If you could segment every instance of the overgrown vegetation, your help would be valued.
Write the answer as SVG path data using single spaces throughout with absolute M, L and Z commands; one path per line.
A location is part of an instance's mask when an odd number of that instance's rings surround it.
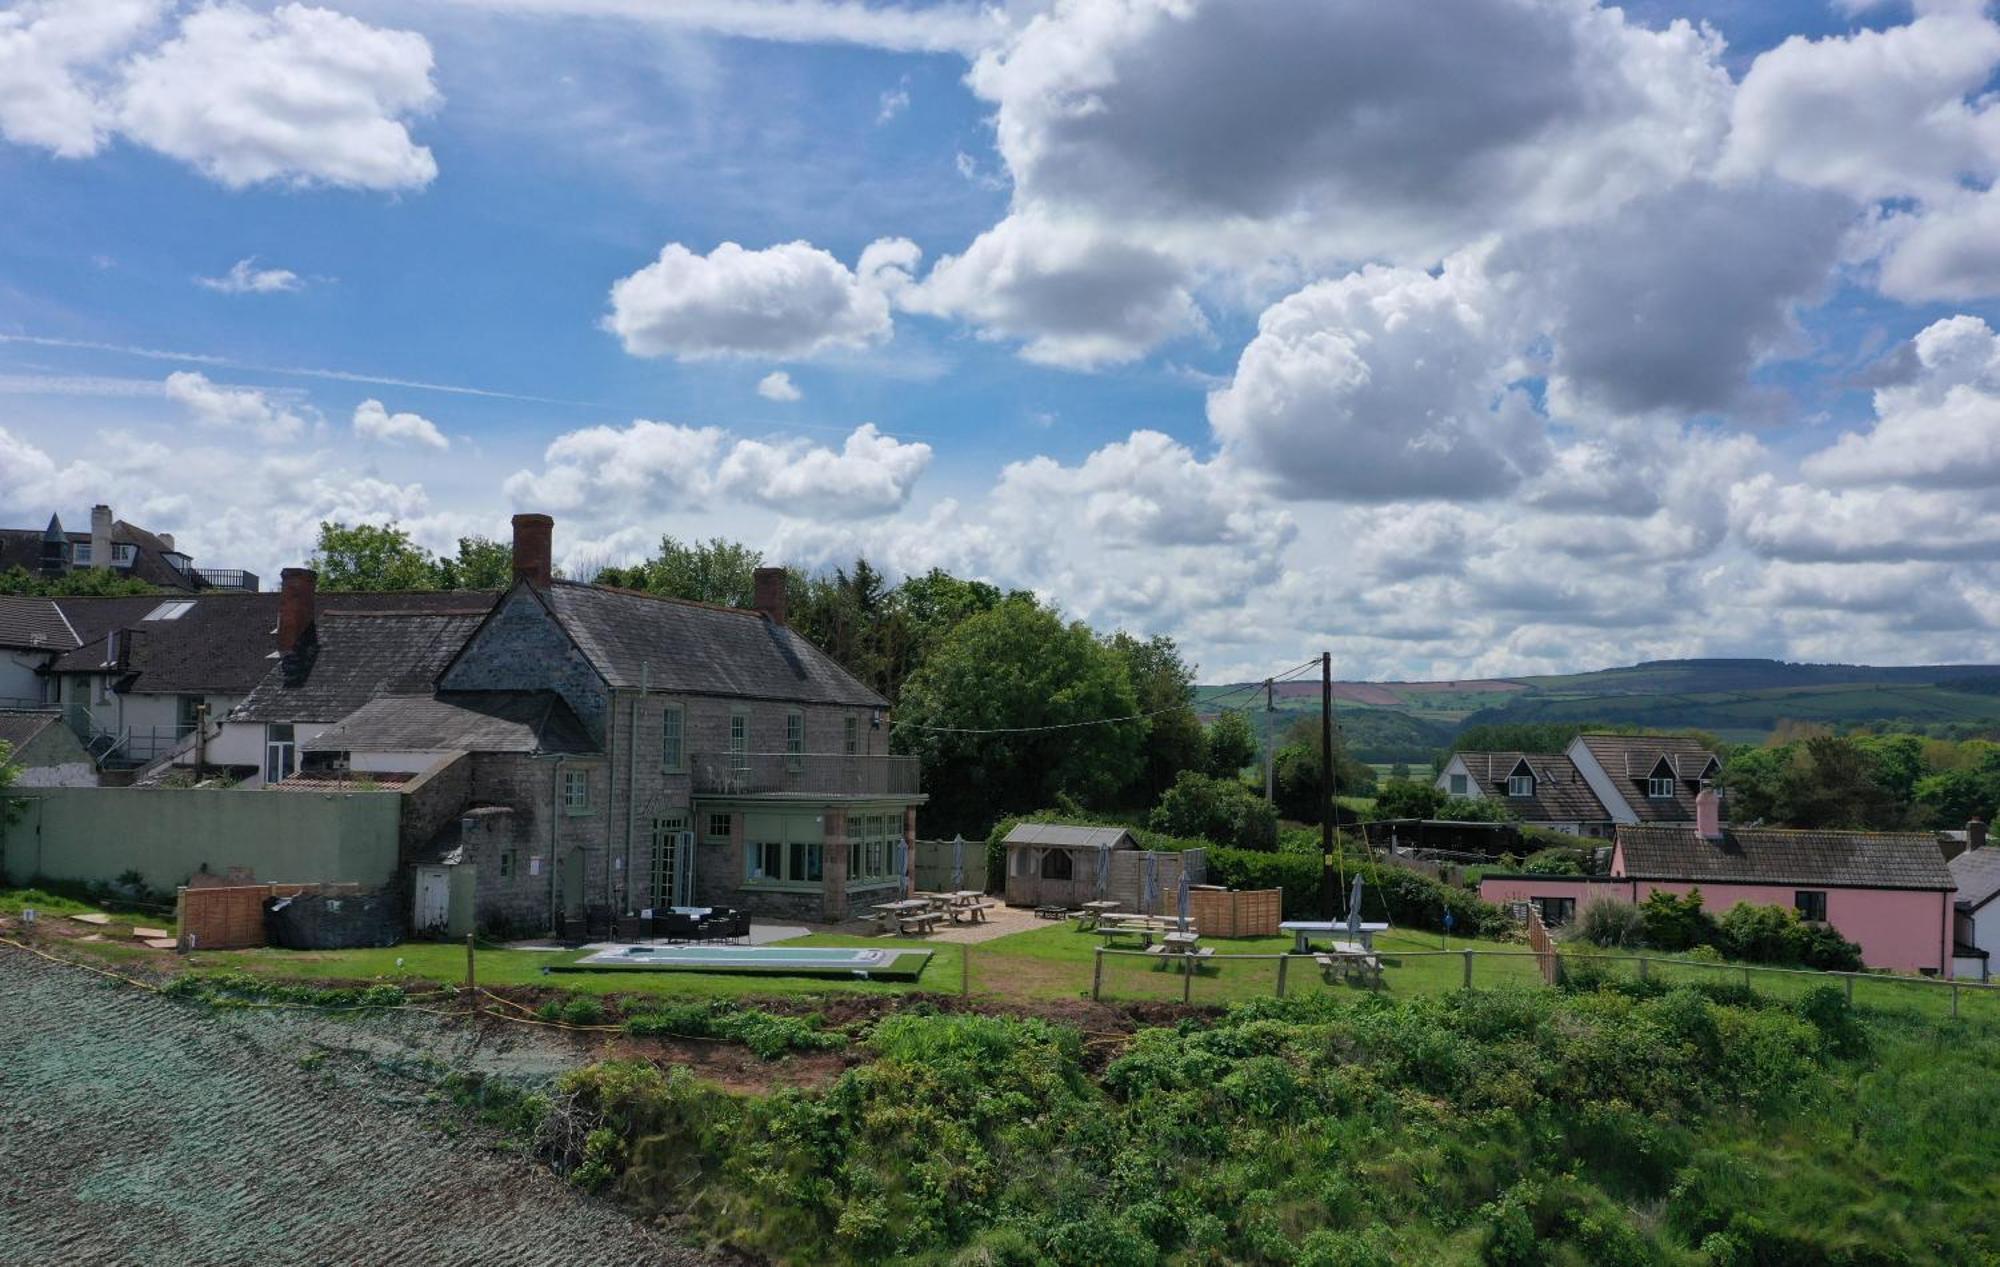
M 716 1000 L 704 1003 L 687 1003 L 632 1015 L 625 1023 L 626 1031 L 636 1036 L 664 1036 L 740 1042 L 762 1058 L 771 1059 L 795 1051 L 825 1050 L 839 1047 L 848 1040 L 842 1032 L 825 1030 L 818 1015 L 781 1015 Z
M 408 998 L 400 987 L 388 984 L 348 987 L 320 987 L 279 982 L 241 971 L 225 970 L 212 972 L 188 972 L 175 977 L 161 990 L 168 997 L 222 1007 L 274 1004 L 334 1009 L 387 1008 L 404 1006 Z
M 1985 1262 L 1995 1253 L 2000 1121 L 1973 1100 L 2000 1066 L 1995 1048 L 1954 1030 L 1865 1029 L 1837 990 L 1818 988 L 1792 1006 L 1759 1000 L 1738 989 L 1632 983 L 1598 990 L 1467 993 L 1403 1002 L 1329 996 L 1239 1005 L 1217 1019 L 1142 1030 L 1099 1072 L 1081 1033 L 1037 1019 L 907 1012 L 880 1021 L 865 1045 L 869 1059 L 824 1089 L 739 1097 L 649 1065 L 603 1064 L 564 1078 L 536 1132 L 539 1150 L 575 1182 L 690 1221 L 743 1250 L 790 1262 L 1459 1264 L 1651 1264 Z
M 1804 921 L 1792 908 L 1738 902 L 1718 918 L 1704 910 L 1704 899 L 1698 887 L 1683 896 L 1657 889 L 1638 905 L 1602 897 L 1585 904 L 1571 930 L 1571 938 L 1601 947 L 1633 948 L 1646 947 L 1674 953 L 1708 946 L 1730 961 L 1811 968 L 1826 971 L 1860 971 L 1863 966 L 1860 948 L 1828 924 Z

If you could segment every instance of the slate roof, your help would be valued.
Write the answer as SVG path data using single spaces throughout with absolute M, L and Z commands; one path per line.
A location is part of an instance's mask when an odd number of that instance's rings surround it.
M 0 594 L 0 648 L 53 651 L 67 651 L 77 646 L 77 638 L 54 601 L 48 598 Z
M 61 715 L 57 712 L 42 710 L 9 710 L 0 710 L 0 743 L 6 744 L 10 751 L 18 753 L 50 726 L 61 723 Z
M 206 583 L 173 566 L 164 556 L 171 551 L 155 534 L 121 520 L 113 520 L 110 536 L 112 543 L 134 546 L 134 557 L 130 567 L 116 569 L 120 574 L 161 588 L 185 592 L 207 587 Z M 46 529 L 0 529 L 0 573 L 18 566 L 34 576 L 40 576 L 41 554 Z M 88 544 L 92 541 L 90 532 L 65 531 L 63 535 L 70 544 Z
M 1636 817 L 1643 821 L 1692 822 L 1695 817 L 1695 801 L 1705 769 L 1718 758 L 1697 739 L 1678 736 L 1645 736 L 1586 734 L 1576 740 L 1588 750 L 1626 799 Z M 1650 774 L 1664 762 L 1675 780 L 1674 798 L 1654 798 L 1647 795 Z
M 1901 889 L 1950 890 L 1956 887 L 1952 871 L 1945 863 L 1933 833 L 1888 833 L 1750 828 L 1726 830 L 1720 840 L 1705 839 L 1689 826 L 1620 824 L 1616 837 L 1623 878 L 1664 881 Z
M 1128 847 L 1137 848 L 1137 840 L 1128 829 L 1117 827 L 1085 827 L 1055 824 L 1021 823 L 1010 831 L 1003 843 L 1080 848 L 1114 849 Z
M 374 699 L 302 746 L 309 752 L 347 751 L 382 752 L 465 751 L 469 752 L 593 754 L 597 749 L 580 721 L 559 694 L 542 692 L 450 692 L 433 695 L 389 696 Z
M 1566 753 L 1526 753 L 1515 751 L 1460 752 L 1469 774 L 1486 796 L 1499 800 L 1523 822 L 1589 823 L 1610 821 L 1610 815 Z M 1535 778 L 1535 796 L 1528 798 L 1509 796 L 1509 778 L 1524 760 Z
M 199 594 L 101 598 L 62 598 L 55 600 L 83 643 L 57 660 L 51 670 L 58 673 L 102 673 L 111 671 L 109 633 L 132 630 L 137 635 L 121 653 L 127 678 L 122 689 L 136 694 L 250 694 L 274 668 L 279 593 L 203 592 Z M 420 612 L 484 615 L 497 597 L 491 592 L 415 592 L 395 593 L 322 593 L 317 596 L 316 624 L 342 614 Z M 192 602 L 186 613 L 172 620 L 145 620 L 165 602 Z
M 540 592 L 578 646 L 612 688 L 635 689 L 643 683 L 657 691 L 887 708 L 887 701 L 855 678 L 797 632 L 750 610 L 717 607 L 606 587 L 558 581 Z
M 2000 894 L 2000 847 L 1989 846 L 1961 853 L 1950 860 L 1948 867 L 1958 887 L 1957 905 L 1965 910 L 1977 910 Z
M 484 611 L 363 613 L 327 612 L 316 619 L 316 647 L 300 681 L 289 684 L 277 660 L 266 660 L 267 673 L 230 717 L 240 721 L 339 721 L 378 696 L 429 694 L 442 667 L 455 655 L 485 616 Z

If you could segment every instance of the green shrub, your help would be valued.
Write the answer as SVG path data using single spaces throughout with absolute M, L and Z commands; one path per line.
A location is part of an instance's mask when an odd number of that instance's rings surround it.
M 1643 937 L 1647 945 L 1668 952 L 1682 951 L 1712 942 L 1715 937 L 1715 921 L 1703 910 L 1703 897 L 1697 887 L 1680 896 L 1661 890 L 1654 890 L 1640 905 Z
M 1568 931 L 1569 938 L 1605 948 L 1628 948 L 1637 946 L 1641 943 L 1643 919 L 1641 909 L 1631 903 L 1610 897 L 1599 897 L 1589 901 L 1579 910 L 1575 924 Z
M 1274 807 L 1235 778 L 1216 778 L 1191 770 L 1182 770 L 1164 794 L 1148 820 L 1153 830 L 1179 837 L 1198 837 L 1222 845 L 1243 849 L 1270 851 L 1277 846 L 1277 814 Z
M 633 1015 L 624 1023 L 627 1032 L 636 1036 L 659 1036 L 712 1039 L 739 1042 L 767 1060 L 792 1051 L 822 1050 L 840 1046 L 845 1040 L 841 1034 L 821 1029 L 820 1017 L 778 1015 L 717 1000 L 705 1003 L 687 1003 Z
M 1528 856 L 1519 868 L 1526 873 L 1544 875 L 1562 875 L 1581 876 L 1587 874 L 1584 856 L 1577 848 L 1568 846 L 1556 846 L 1542 849 Z

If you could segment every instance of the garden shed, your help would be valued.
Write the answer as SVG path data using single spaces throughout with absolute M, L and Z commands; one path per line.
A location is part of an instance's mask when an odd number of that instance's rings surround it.
M 1150 852 L 1142 850 L 1136 836 L 1127 828 L 1023 823 L 1014 828 L 1004 840 L 1007 854 L 1005 902 L 1013 906 L 1054 906 L 1074 908 L 1095 900 L 1114 900 L 1128 912 L 1157 913 L 1175 908 L 1184 868 L 1190 884 L 1200 884 L 1205 877 L 1205 851 L 1196 848 L 1182 852 Z

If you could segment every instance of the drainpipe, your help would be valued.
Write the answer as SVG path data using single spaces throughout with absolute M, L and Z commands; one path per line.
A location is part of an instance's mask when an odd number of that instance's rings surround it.
M 640 706 L 649 691 L 649 663 L 642 660 L 639 696 L 632 700 L 629 714 L 628 784 L 625 842 L 625 895 L 628 914 L 636 914 L 636 904 L 630 899 L 633 887 L 634 845 L 637 787 L 636 769 L 637 765 Z
M 557 755 L 553 767 L 551 801 L 551 820 L 549 862 L 549 898 L 552 935 L 559 931 L 559 915 L 557 881 L 557 871 L 561 806 L 561 788 L 564 757 Z
M 607 743 L 606 762 L 608 791 L 603 814 L 605 851 L 605 904 L 608 917 L 616 918 L 612 892 L 613 888 L 615 827 L 615 808 L 617 795 L 616 776 L 616 703 L 618 694 L 614 689 L 607 700 Z

